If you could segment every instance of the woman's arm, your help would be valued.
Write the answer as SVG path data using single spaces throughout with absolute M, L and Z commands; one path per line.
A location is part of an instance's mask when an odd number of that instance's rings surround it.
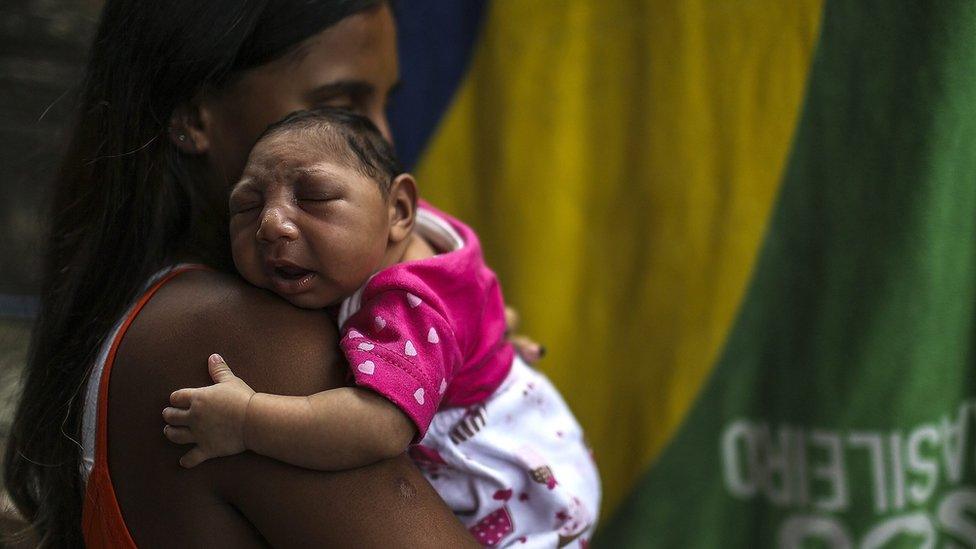
M 470 536 L 404 455 L 359 469 L 334 473 L 313 472 L 247 453 L 184 470 L 176 463 L 183 449 L 169 443 L 163 435 L 160 412 L 175 388 L 208 384 L 207 373 L 200 365 L 216 349 L 234 365 L 236 372 L 258 391 L 287 395 L 311 394 L 341 385 L 344 378 L 335 346 L 335 327 L 324 314 L 294 308 L 269 293 L 255 289 L 228 275 L 203 272 L 182 274 L 164 287 L 139 315 L 122 342 L 111 379 L 109 410 L 109 457 L 113 483 L 129 529 L 139 546 L 218 546 L 362 545 L 476 546 Z

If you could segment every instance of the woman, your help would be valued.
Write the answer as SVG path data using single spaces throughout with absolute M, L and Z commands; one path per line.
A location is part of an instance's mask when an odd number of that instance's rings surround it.
M 252 142 L 267 125 L 292 111 L 324 105 L 346 107 L 368 117 L 389 137 L 384 105 L 398 78 L 394 25 L 389 5 L 379 1 L 285 2 L 172 0 L 168 2 L 108 0 L 93 44 L 76 125 L 56 183 L 43 286 L 44 300 L 34 335 L 22 398 L 12 430 L 5 463 L 6 488 L 44 546 L 72 546 L 101 543 L 180 546 L 387 545 L 453 546 L 474 543 L 406 457 L 337 475 L 311 472 L 246 454 L 185 471 L 176 464 L 183 450 L 166 442 L 159 413 L 174 388 L 208 383 L 205 357 L 217 350 L 259 391 L 307 395 L 344 382 L 332 322 L 319 312 L 301 310 L 240 281 L 232 272 L 226 234 L 227 188 L 239 175 Z M 83 453 L 89 457 L 91 433 L 82 438 L 82 418 L 100 405 L 105 406 L 96 428 L 107 441 L 89 486 L 78 467 Z M 180 261 L 205 265 L 168 278 L 148 300 L 147 281 Z M 84 390 L 93 365 L 106 369 L 91 375 L 94 392 Z M 127 314 L 141 295 L 142 309 Z M 83 504 L 87 521 L 84 539 L 81 526 Z M 114 331 L 123 317 L 132 322 Z

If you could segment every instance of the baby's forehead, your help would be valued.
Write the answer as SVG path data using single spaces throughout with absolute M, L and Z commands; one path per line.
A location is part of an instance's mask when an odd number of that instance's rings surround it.
M 279 131 L 263 137 L 254 145 L 249 159 L 262 164 L 273 163 L 277 160 L 282 161 L 300 162 L 312 159 L 329 160 L 342 154 L 335 138 L 324 136 L 319 132 L 303 131 L 295 129 Z
M 356 170 L 354 153 L 345 149 L 334 137 L 326 137 L 303 131 L 284 131 L 264 137 L 257 143 L 251 153 L 244 171 L 245 175 L 262 177 L 267 176 L 282 177 L 292 175 L 300 175 L 308 172 L 325 170 L 327 166 L 333 166 L 332 171 Z

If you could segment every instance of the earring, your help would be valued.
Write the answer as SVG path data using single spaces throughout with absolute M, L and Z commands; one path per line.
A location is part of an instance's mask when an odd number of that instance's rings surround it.
M 186 140 L 186 135 L 184 134 L 179 134 L 178 136 L 178 140 L 181 142 L 185 142 Z

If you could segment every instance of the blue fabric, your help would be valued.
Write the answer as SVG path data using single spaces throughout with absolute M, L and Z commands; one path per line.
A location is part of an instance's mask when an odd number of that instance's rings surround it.
M 413 169 L 442 116 L 446 111 L 465 73 L 478 36 L 486 6 L 486 0 L 411 0 L 393 3 L 398 25 L 398 42 L 400 57 L 401 86 L 393 98 L 389 113 L 390 122 L 400 160 L 407 169 Z
M 0 294 L 0 318 L 31 319 L 35 317 L 40 305 L 39 297 L 30 295 Z

